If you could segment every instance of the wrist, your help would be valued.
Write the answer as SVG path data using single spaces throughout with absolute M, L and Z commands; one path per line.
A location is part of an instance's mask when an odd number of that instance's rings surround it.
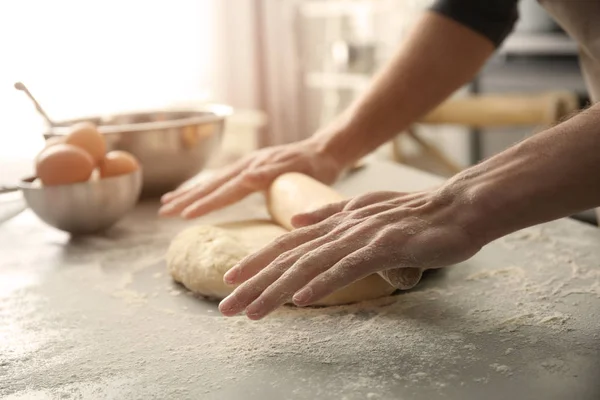
M 483 246 L 497 239 L 526 227 L 550 220 L 546 215 L 544 205 L 539 203 L 537 197 L 545 192 L 544 187 L 546 180 L 540 173 L 540 169 L 537 163 L 539 157 L 537 152 L 532 154 L 526 143 L 521 143 L 504 152 L 481 163 L 463 171 L 453 177 L 440 189 L 442 193 L 455 193 L 457 202 L 462 205 L 461 218 L 465 231 Z
M 473 196 L 474 188 L 468 187 L 467 183 L 461 180 L 451 179 L 445 183 L 434 192 L 434 202 L 438 204 L 446 204 L 446 217 L 449 224 L 459 228 L 469 240 L 473 247 L 479 249 L 485 246 L 493 240 L 490 236 L 487 228 L 490 224 L 490 213 L 488 212 L 489 206 L 481 197 Z
M 455 205 L 454 214 L 459 225 L 478 247 L 482 247 L 499 238 L 518 229 L 520 214 L 519 210 L 514 207 L 523 201 L 516 198 L 519 194 L 510 188 L 510 176 L 502 167 L 495 168 L 486 162 L 463 171 L 446 182 L 439 190 L 439 195 L 451 197 Z
M 314 134 L 309 140 L 314 147 L 316 152 L 332 160 L 343 170 L 350 168 L 362 157 L 367 153 L 363 154 L 358 144 L 363 141 L 360 138 L 360 134 L 353 129 L 340 118 L 340 119 L 323 129 Z

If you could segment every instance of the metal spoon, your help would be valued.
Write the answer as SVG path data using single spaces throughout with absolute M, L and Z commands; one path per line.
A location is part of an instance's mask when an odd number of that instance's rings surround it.
M 15 89 L 19 90 L 24 92 L 34 104 L 37 111 L 38 111 L 51 127 L 56 127 L 57 125 L 47 114 L 35 98 L 30 92 L 25 85 L 21 82 L 16 82 L 14 85 Z

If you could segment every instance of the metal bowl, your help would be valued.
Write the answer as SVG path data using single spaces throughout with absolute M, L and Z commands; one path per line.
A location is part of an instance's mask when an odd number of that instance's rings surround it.
M 44 135 L 46 139 L 67 134 L 69 126 L 77 122 L 88 121 L 95 123 L 101 133 L 105 136 L 108 150 L 123 150 L 129 152 L 138 158 L 143 168 L 143 196 L 158 196 L 175 188 L 201 171 L 212 154 L 217 151 L 224 131 L 226 117 L 232 113 L 231 107 L 225 105 L 211 104 L 193 110 L 149 111 L 83 118 L 58 122 L 58 127 L 50 128 Z
M 32 183 L 33 178 L 21 181 L 19 188 L 22 192 L 27 204 L 39 218 L 48 224 L 56 228 L 76 235 L 96 233 L 107 229 L 112 226 L 135 206 L 140 196 L 142 184 L 142 171 L 139 170 L 129 174 L 68 185 L 48 186 L 43 186 Z

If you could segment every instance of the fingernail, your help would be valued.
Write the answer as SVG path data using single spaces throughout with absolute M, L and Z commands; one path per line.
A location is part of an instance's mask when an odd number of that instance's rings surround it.
M 199 214 L 190 209 L 184 209 L 181 213 L 181 217 L 185 219 L 192 219 L 199 215 Z
M 192 208 L 188 207 L 181 212 L 181 217 L 185 219 L 192 219 L 202 215 L 201 211 L 196 207 Z
M 220 302 L 219 307 L 218 307 L 222 314 L 230 314 L 234 309 L 236 305 L 237 304 L 235 300 L 230 297 L 232 296 L 228 296 Z
M 234 267 L 232 268 L 226 272 L 223 278 L 224 282 L 228 284 L 232 284 L 235 283 L 236 278 L 238 277 L 239 273 L 236 267 Z
M 259 307 L 259 309 L 256 309 L 256 307 L 250 306 L 246 309 L 246 315 L 249 319 L 253 320 L 257 320 L 261 319 L 264 315 L 263 316 L 261 312 Z
M 296 293 L 293 297 L 293 302 L 299 304 L 303 304 L 309 302 L 313 294 L 313 290 L 309 287 L 303 289 Z
M 263 318 L 264 316 L 260 314 L 256 313 L 256 314 L 247 313 L 247 317 L 252 320 L 257 321 Z
M 174 192 L 168 192 L 161 196 L 161 202 L 165 202 L 169 200 L 172 197 L 173 193 Z
M 174 205 L 172 204 L 168 204 L 163 206 L 159 209 L 159 215 L 166 215 L 173 211 L 174 207 Z

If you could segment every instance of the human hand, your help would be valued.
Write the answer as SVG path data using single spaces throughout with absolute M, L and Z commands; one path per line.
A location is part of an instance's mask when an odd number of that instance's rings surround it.
M 260 319 L 291 299 L 298 306 L 308 305 L 372 273 L 397 268 L 431 269 L 447 266 L 470 258 L 482 247 L 468 230 L 469 208 L 441 191 L 429 191 L 411 194 L 392 192 L 375 192 L 329 205 L 311 213 L 294 216 L 293 223 L 298 229 L 282 236 L 266 247 L 244 259 L 224 275 L 224 281 L 229 284 L 241 284 L 234 292 L 220 303 L 219 308 L 224 315 L 231 316 L 245 310 L 250 319 Z
M 283 173 L 292 172 L 301 172 L 327 184 L 333 183 L 342 171 L 343 166 L 327 153 L 319 150 L 319 143 L 311 138 L 300 142 L 262 149 L 253 153 L 247 157 L 223 169 L 212 179 L 190 188 L 177 190 L 164 195 L 161 200 L 163 205 L 159 211 L 160 216 L 173 216 L 180 215 L 185 218 L 193 218 L 201 216 L 239 201 L 253 192 L 266 190 L 273 180 Z

